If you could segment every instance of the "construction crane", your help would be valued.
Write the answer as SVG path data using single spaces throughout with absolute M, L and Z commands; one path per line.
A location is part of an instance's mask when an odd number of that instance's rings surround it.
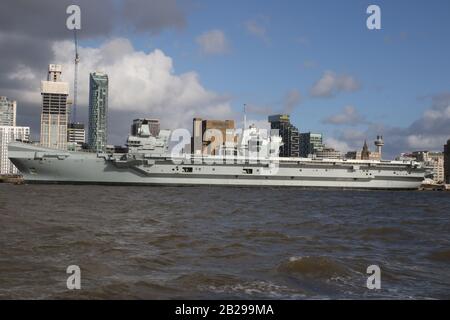
M 75 50 L 74 71 L 74 85 L 73 102 L 72 123 L 76 123 L 76 117 L 77 97 L 78 76 L 78 65 L 80 61 L 78 50 L 77 30 L 75 27 L 74 32 L 74 40 Z

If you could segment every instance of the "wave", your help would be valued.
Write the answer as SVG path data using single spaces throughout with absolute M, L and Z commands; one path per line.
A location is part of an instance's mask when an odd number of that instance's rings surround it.
M 428 257 L 429 259 L 434 261 L 445 262 L 450 263 L 450 249 L 445 249 L 443 250 L 438 250 L 431 253 Z
M 327 257 L 314 257 L 306 256 L 304 257 L 290 257 L 288 261 L 283 263 L 279 266 L 277 270 L 282 273 L 285 273 L 291 275 L 297 275 L 310 277 L 327 278 L 329 279 L 338 277 L 339 276 L 347 276 L 350 274 L 350 270 L 342 264 L 337 261 L 331 259 Z
M 384 240 L 397 239 L 409 239 L 410 233 L 401 228 L 395 227 L 389 227 L 383 226 L 385 227 L 370 227 L 362 230 L 359 233 L 363 239 L 369 240 L 376 239 Z
M 303 292 L 299 292 L 299 290 L 290 288 L 286 286 L 267 281 L 248 281 L 246 282 L 217 286 L 212 285 L 200 287 L 204 291 L 212 292 L 217 295 L 223 295 L 229 298 L 258 298 L 281 299 L 302 299 L 306 298 L 306 294 Z

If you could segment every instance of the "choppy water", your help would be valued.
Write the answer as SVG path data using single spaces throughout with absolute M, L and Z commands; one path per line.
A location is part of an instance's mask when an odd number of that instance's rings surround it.
M 450 192 L 403 192 L 335 191 L 273 188 L 189 187 L 112 187 L 102 186 L 14 185 L 0 184 L 0 298 L 93 298 L 158 299 L 173 298 L 216 299 L 226 298 L 246 299 L 411 298 L 450 298 Z M 66 287 L 66 267 L 73 264 L 81 266 L 82 290 L 69 292 Z M 375 263 L 381 267 L 381 290 L 371 291 L 366 288 L 366 267 Z

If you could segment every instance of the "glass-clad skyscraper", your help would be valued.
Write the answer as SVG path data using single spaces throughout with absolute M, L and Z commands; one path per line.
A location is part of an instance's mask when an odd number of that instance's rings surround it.
M 323 141 L 323 137 L 321 133 L 313 133 L 310 132 L 306 133 L 300 133 L 300 156 L 303 157 L 308 157 L 313 154 L 315 154 L 319 151 L 323 151 L 324 147 Z
M 88 144 L 90 149 L 96 151 L 104 151 L 107 143 L 107 123 L 108 101 L 108 76 L 103 73 L 95 72 L 90 74 L 90 83 L 89 106 L 89 113 Z
M 279 130 L 279 134 L 282 138 L 283 144 L 280 148 L 279 153 L 279 157 L 299 157 L 299 130 L 295 126 L 290 123 L 290 119 L 289 115 L 282 114 L 275 115 L 269 116 L 268 121 L 270 122 L 272 130 Z

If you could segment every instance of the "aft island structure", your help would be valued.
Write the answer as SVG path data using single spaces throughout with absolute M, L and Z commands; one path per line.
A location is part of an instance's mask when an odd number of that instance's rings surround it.
M 349 160 L 337 159 L 319 159 L 292 157 L 279 157 L 278 152 L 283 142 L 281 136 L 270 136 L 262 139 L 257 127 L 249 127 L 239 139 L 239 143 L 234 154 L 219 152 L 215 155 L 195 154 L 174 154 L 169 151 L 170 130 L 160 130 L 157 136 L 152 135 L 151 124 L 149 120 L 143 119 L 133 123 L 133 134 L 128 137 L 127 142 L 128 151 L 124 153 L 86 152 L 73 152 L 65 151 L 16 142 L 9 145 L 9 158 L 19 168 L 26 182 L 35 183 L 62 183 L 140 185 L 209 185 L 232 186 L 268 186 L 376 189 L 418 189 L 428 172 L 420 163 L 413 161 Z

